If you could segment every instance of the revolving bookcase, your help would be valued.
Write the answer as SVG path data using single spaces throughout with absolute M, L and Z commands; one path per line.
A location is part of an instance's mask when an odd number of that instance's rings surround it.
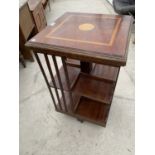
M 107 121 L 116 85 L 118 78 L 120 67 L 126 65 L 129 41 L 132 23 L 132 17 L 128 16 L 107 15 L 99 14 L 73 13 L 66 13 L 30 40 L 26 45 L 34 50 L 34 54 L 42 72 L 51 96 L 56 111 L 75 117 L 82 122 L 85 120 L 105 127 Z

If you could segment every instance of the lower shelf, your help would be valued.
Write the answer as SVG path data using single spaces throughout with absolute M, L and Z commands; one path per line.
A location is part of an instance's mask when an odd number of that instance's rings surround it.
M 73 109 L 72 111 L 71 104 L 68 92 L 65 92 L 65 96 L 68 110 L 66 111 L 63 105 L 63 109 L 60 109 L 59 105 L 57 111 L 71 116 L 75 117 L 80 120 L 87 121 L 100 125 L 105 127 L 108 117 L 111 105 L 104 104 L 100 102 L 92 100 L 82 96 L 80 96 L 73 94 L 73 100 L 74 102 L 73 107 L 74 111 Z M 64 99 L 61 99 L 61 103 L 63 100 Z
M 101 125 L 105 126 L 107 121 L 108 116 L 110 108 L 110 105 L 107 105 L 100 102 L 94 101 L 84 97 L 81 97 L 81 98 L 75 111 L 75 114 L 88 121 L 94 122 L 100 125 Z

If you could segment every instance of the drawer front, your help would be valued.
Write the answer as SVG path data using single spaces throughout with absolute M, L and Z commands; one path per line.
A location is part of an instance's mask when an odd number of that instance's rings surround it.
M 44 10 L 42 5 L 42 8 L 40 12 L 43 22 L 44 27 L 46 27 L 47 23 L 44 11 Z
M 35 26 L 30 12 L 27 3 L 21 8 L 20 7 L 19 14 L 19 25 L 21 30 L 21 34 L 22 33 L 25 40 L 27 39 Z
M 47 24 L 45 16 L 43 7 L 41 3 L 40 3 L 33 12 L 33 15 L 34 19 L 38 32 L 39 32 L 44 28 L 45 28 Z

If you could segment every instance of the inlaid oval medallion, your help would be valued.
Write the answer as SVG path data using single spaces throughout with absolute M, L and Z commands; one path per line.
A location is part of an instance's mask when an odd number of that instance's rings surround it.
M 83 31 L 88 31 L 93 30 L 95 26 L 93 24 L 85 23 L 80 25 L 79 24 L 79 29 Z

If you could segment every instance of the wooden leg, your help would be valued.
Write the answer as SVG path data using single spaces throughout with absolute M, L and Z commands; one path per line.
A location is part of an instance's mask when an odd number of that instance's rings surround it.
M 25 69 L 26 65 L 26 64 L 23 56 L 21 52 L 19 52 L 19 59 L 22 64 L 24 67 Z

